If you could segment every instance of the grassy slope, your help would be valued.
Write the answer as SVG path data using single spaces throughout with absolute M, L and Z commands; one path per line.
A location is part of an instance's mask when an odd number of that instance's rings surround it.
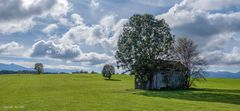
M 180 91 L 178 90 L 172 91 L 151 91 L 133 90 L 133 77 L 121 75 L 115 75 L 113 80 L 105 80 L 99 75 L 0 75 L 0 110 L 46 111 L 110 111 L 108 110 L 116 111 L 120 110 L 129 111 L 161 111 L 159 110 L 168 111 L 209 111 L 226 111 L 230 110 L 235 111 L 240 111 L 240 79 L 211 79 L 207 82 L 197 84 L 200 89 Z

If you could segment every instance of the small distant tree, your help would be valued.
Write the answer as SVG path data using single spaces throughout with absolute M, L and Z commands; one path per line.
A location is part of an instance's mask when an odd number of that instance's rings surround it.
M 34 68 L 37 72 L 37 74 L 40 74 L 44 72 L 43 68 L 44 68 L 43 64 L 41 63 L 36 63 Z
M 97 72 L 93 71 L 92 70 L 91 74 L 97 74 Z
M 113 66 L 108 64 L 104 65 L 104 66 L 102 70 L 102 73 L 103 77 L 108 78 L 106 79 L 111 79 L 111 77 L 115 72 L 115 70 Z
M 186 81 L 185 82 L 185 88 L 187 88 L 191 87 L 194 83 L 194 81 L 203 79 L 204 80 L 205 80 L 206 74 L 204 70 L 206 67 L 206 63 L 203 58 L 199 57 L 199 52 L 197 49 L 197 45 L 195 42 L 188 38 L 178 38 L 174 46 L 174 54 L 179 61 L 188 69 L 183 75 L 184 76 Z

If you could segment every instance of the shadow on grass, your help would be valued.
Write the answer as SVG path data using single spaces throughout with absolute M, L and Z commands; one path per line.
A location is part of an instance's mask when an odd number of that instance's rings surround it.
M 177 99 L 187 100 L 194 101 L 213 102 L 215 102 L 226 103 L 240 105 L 240 90 L 221 89 L 209 89 L 205 88 L 203 89 L 198 89 L 180 90 L 161 90 L 155 91 L 145 91 L 138 93 L 138 94 L 150 97 L 156 97 L 167 98 L 172 99 L 170 98 Z
M 122 80 L 116 79 L 105 79 L 103 80 L 110 81 L 120 81 Z

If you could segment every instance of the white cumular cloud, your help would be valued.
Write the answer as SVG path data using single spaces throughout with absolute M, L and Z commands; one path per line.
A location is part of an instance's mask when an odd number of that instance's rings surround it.
M 98 9 L 100 4 L 98 0 L 91 0 L 90 3 L 90 7 L 93 9 Z
M 240 48 L 238 47 L 234 47 L 230 52 L 226 52 L 221 50 L 216 50 L 211 52 L 203 53 L 203 55 L 208 62 L 209 65 L 217 65 L 215 64 L 222 65 L 239 65 L 240 63 Z
M 112 55 L 116 48 L 117 44 L 116 45 L 119 36 L 122 31 L 123 26 L 127 21 L 127 19 L 122 19 L 118 21 L 114 18 L 116 17 L 111 15 L 107 16 L 100 20 L 98 24 L 92 25 L 91 26 L 84 24 L 83 19 L 80 15 L 76 14 L 72 14 L 71 18 L 67 22 L 72 24 L 70 29 L 60 37 L 56 37 L 52 39 L 50 39 L 46 41 L 43 40 L 39 41 L 32 46 L 32 50 L 31 55 L 33 57 L 47 57 L 64 60 L 70 60 L 74 62 L 79 62 L 90 65 L 94 65 L 106 63 L 113 63 L 114 59 Z M 80 49 L 80 44 L 83 44 L 87 46 L 85 47 L 94 47 L 98 45 L 102 46 L 101 50 L 109 50 L 105 53 L 87 52 L 88 53 L 84 52 Z M 108 52 L 112 53 L 110 55 L 106 54 Z
M 235 54 L 237 46 L 231 43 L 238 40 L 240 42 L 234 35 L 240 31 L 240 11 L 231 11 L 228 13 L 222 12 L 218 12 L 218 10 L 228 10 L 228 8 L 240 5 L 240 2 L 235 0 L 227 0 L 229 1 L 221 0 L 184 0 L 177 4 L 176 4 L 167 12 L 156 16 L 157 19 L 165 19 L 170 26 L 174 35 L 180 36 L 184 36 L 189 37 L 197 42 L 201 51 L 209 64 L 224 64 L 228 65 L 229 64 L 234 63 L 238 60 L 237 56 L 234 56 L 235 58 L 230 60 Z M 226 52 L 226 47 L 230 50 L 232 52 Z
M 47 57 L 45 56 L 53 58 L 66 60 L 70 59 L 70 60 L 80 55 L 81 53 L 81 51 L 78 45 L 69 44 L 61 43 L 57 43 L 54 41 L 50 40 L 46 41 L 42 40 L 37 42 L 32 46 L 32 50 L 31 55 L 33 57 Z
M 103 53 L 104 54 L 94 53 L 96 52 L 91 52 L 89 53 L 84 53 L 79 57 L 74 59 L 73 61 L 75 62 L 79 62 L 84 65 L 96 65 L 101 64 L 105 63 L 104 64 L 108 63 L 112 63 L 114 60 L 115 62 L 114 57 L 108 55 Z
M 9 52 L 20 50 L 18 49 L 23 49 L 24 47 L 25 46 L 21 45 L 18 43 L 14 41 L 4 44 L 1 44 L 0 47 L 0 54 L 7 53 L 11 53 Z
M 49 25 L 45 27 L 42 31 L 43 32 L 47 34 L 49 34 L 55 31 L 58 27 L 58 25 L 56 24 L 49 24 Z
M 123 25 L 129 20 L 125 19 L 121 19 L 118 21 L 115 20 L 115 16 L 111 15 L 107 16 L 104 17 L 104 18 L 100 20 L 99 24 L 97 24 L 89 26 L 85 24 L 81 24 L 76 26 L 71 27 L 63 36 L 61 39 L 61 41 L 67 41 L 73 43 L 78 43 L 82 42 L 86 44 L 87 45 L 94 45 L 99 44 L 103 47 L 109 50 L 114 50 L 116 47 L 118 38 L 122 31 Z
M 156 7 L 156 6 L 161 7 L 167 7 L 173 5 L 178 2 L 182 0 L 131 0 L 131 1 L 139 3 L 148 5 Z
M 71 15 L 71 18 L 74 23 L 74 25 L 83 25 L 84 23 L 82 22 L 84 22 L 82 17 L 78 14 L 75 13 Z
M 236 0 L 185 0 L 184 2 L 186 3 L 188 8 L 191 8 L 195 10 L 200 10 L 198 9 L 203 10 L 209 11 L 212 10 L 220 10 L 230 8 L 235 7 L 240 5 L 240 1 Z
M 70 3 L 66 0 L 18 0 L 2 0 L 0 3 L 0 33 L 3 34 L 9 34 L 17 32 L 26 32 L 26 31 L 31 29 L 36 24 L 33 18 L 37 18 L 37 17 L 41 18 L 52 17 L 53 19 L 57 19 L 61 17 L 66 15 L 71 7 Z
M 21 20 L 19 23 L 19 20 L 14 20 L 2 22 L 0 22 L 0 34 L 11 34 L 17 32 L 22 32 L 31 31 L 29 30 L 37 24 L 31 19 L 33 18 L 28 18 L 30 19 Z
M 78 45 L 67 44 L 61 43 L 56 43 L 56 42 L 51 40 L 47 41 L 41 40 L 34 44 L 32 48 L 31 57 L 48 57 L 56 59 L 65 60 L 69 60 L 73 62 L 78 62 L 82 64 L 83 65 L 94 65 L 106 63 L 111 63 L 115 60 L 114 59 L 113 57 L 103 53 L 104 54 L 94 53 L 96 52 L 83 53 Z

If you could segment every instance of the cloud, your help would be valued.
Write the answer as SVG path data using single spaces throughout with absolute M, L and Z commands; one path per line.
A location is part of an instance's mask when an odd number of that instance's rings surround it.
M 97 25 L 91 26 L 79 25 L 74 27 L 73 27 L 69 29 L 69 31 L 65 33 L 61 39 L 61 41 L 67 41 L 73 43 L 78 42 L 82 42 L 86 44 L 87 45 L 93 45 L 97 43 L 100 38 L 103 38 L 103 30 L 101 26 Z
M 184 4 L 186 4 L 188 8 L 193 8 L 195 10 L 220 10 L 228 8 L 238 7 L 240 5 L 240 1 L 236 0 L 184 0 L 184 2 L 183 0 Z
M 106 54 L 105 53 L 101 54 L 94 52 L 83 53 L 78 45 L 75 45 L 64 42 L 62 44 L 61 41 L 56 41 L 50 40 L 46 41 L 42 40 L 37 42 L 32 46 L 32 51 L 30 55 L 32 57 L 48 57 L 56 59 L 64 60 L 68 60 L 72 62 L 76 62 L 86 66 L 91 65 L 95 65 L 107 63 L 112 63 L 114 62 L 114 58 L 113 57 Z
M 2 0 L 0 3 L 0 33 L 4 34 L 8 34 L 18 32 L 24 32 L 32 28 L 35 24 L 34 18 L 43 18 L 50 17 L 56 19 L 57 19 L 61 16 L 65 16 L 68 12 L 71 6 L 70 5 L 67 0 Z
M 83 22 L 83 18 L 78 14 L 75 13 L 71 15 L 71 18 L 74 23 L 74 25 L 83 25 L 84 23 Z
M 64 0 L 2 0 L 0 4 L 0 9 L 1 7 L 0 14 L 0 21 L 3 21 L 16 20 L 30 18 L 34 16 L 44 15 L 50 15 L 55 17 L 58 16 L 65 15 L 69 9 L 70 7 L 68 1 Z
M 215 35 L 208 39 L 208 41 L 205 46 L 201 47 L 204 49 L 206 50 L 204 51 L 210 51 L 221 50 L 227 47 L 227 46 L 231 46 L 231 44 L 235 41 L 239 41 L 236 38 L 237 34 L 233 32 L 227 32 L 225 33 L 221 33 L 217 35 Z
M 90 3 L 90 7 L 93 9 L 98 9 L 100 4 L 98 0 L 91 0 Z
M 33 1 L 29 0 L 2 0 L 0 4 L 0 8 L 1 8 L 0 12 L 1 18 L 0 16 L 0 21 L 5 21 L 9 20 L 24 19 L 30 17 L 34 15 L 38 15 L 44 13 L 46 9 L 47 10 L 51 9 L 57 1 L 55 0 L 47 1 L 49 0 L 40 0 L 36 1 L 32 0 Z
M 32 50 L 31 57 L 45 57 L 45 56 L 58 59 L 66 60 L 70 60 L 74 58 L 79 56 L 81 53 L 81 51 L 78 45 L 69 44 L 61 43 L 57 43 L 51 40 L 47 41 L 42 40 L 37 42 L 32 46 Z
M 115 61 L 114 60 L 113 54 L 115 50 L 114 48 L 117 46 L 117 41 L 120 34 L 121 34 L 123 25 L 127 22 L 127 19 L 124 19 L 116 20 L 115 16 L 111 15 L 103 17 L 101 20 L 99 20 L 98 24 L 90 25 L 85 24 L 83 19 L 80 15 L 76 14 L 72 14 L 70 19 L 67 19 L 67 23 L 70 23 L 70 29 L 60 37 L 53 37 L 46 41 L 42 40 L 35 43 L 32 47 L 32 51 L 31 56 L 34 57 L 48 57 L 63 60 L 69 60 L 73 62 L 80 62 L 81 64 L 88 65 L 97 65 L 107 63 L 111 63 L 112 65 Z M 97 45 L 103 47 L 98 47 L 99 50 L 109 50 L 103 53 L 91 52 L 92 51 L 83 52 L 79 47 L 84 45 L 85 48 L 86 47 L 96 48 Z M 45 28 L 47 33 L 49 28 Z
M 123 27 L 125 23 L 126 24 L 128 21 L 128 19 L 123 19 L 119 20 L 119 21 L 115 23 L 113 27 L 111 27 L 110 34 L 113 34 L 109 37 L 111 38 L 104 38 L 101 40 L 102 46 L 103 47 L 106 49 L 110 50 L 115 51 L 117 47 L 117 42 L 119 37 L 123 31 Z
M 236 39 L 236 35 L 240 30 L 240 11 L 229 11 L 229 7 L 240 6 L 240 1 L 230 0 L 226 1 L 220 0 L 183 0 L 183 1 L 175 5 L 167 12 L 156 16 L 157 19 L 165 19 L 172 29 L 173 34 L 177 35 L 177 37 L 182 36 L 186 36 L 191 38 L 197 42 L 201 51 L 209 64 L 226 64 L 224 65 L 235 64 L 237 60 L 238 62 L 238 58 L 231 59 L 228 57 L 234 57 L 232 56 L 237 54 L 235 54 L 237 45 L 233 44 L 230 44 L 234 41 L 240 41 Z M 226 52 L 226 50 L 231 50 L 235 52 Z
M 89 67 L 85 67 L 73 65 L 50 65 L 44 64 L 45 69 L 46 68 L 55 69 L 70 70 L 89 70 Z
M 190 0 L 186 0 L 178 4 L 173 7 L 166 13 L 157 16 L 158 19 L 164 18 L 167 22 L 172 27 L 175 32 L 181 34 L 181 35 L 185 33 L 186 34 L 196 36 L 203 36 L 201 37 L 211 36 L 219 33 L 231 31 L 239 31 L 240 29 L 239 24 L 240 26 L 240 20 L 238 19 L 240 16 L 240 12 L 235 12 L 226 14 L 224 13 L 210 13 L 206 11 L 200 9 L 196 10 L 193 8 L 189 8 L 187 2 L 188 4 Z
M 104 17 L 99 21 L 99 23 L 100 25 L 106 28 L 112 28 L 116 23 L 115 17 L 117 16 L 112 15 L 108 15 Z
M 164 0 L 132 0 L 130 1 L 137 2 L 143 4 L 150 5 L 150 6 L 165 7 L 173 5 L 181 0 L 172 0 L 168 1 Z
M 62 17 L 57 20 L 59 25 L 62 25 L 69 28 L 80 25 L 84 25 L 84 20 L 79 14 L 75 13 L 71 14 L 70 18 L 66 17 Z
M 84 24 L 77 25 L 72 27 L 62 36 L 61 41 L 66 41 L 72 43 L 83 43 L 90 46 L 93 46 L 97 44 L 100 44 L 103 48 L 113 50 L 116 48 L 117 44 L 116 45 L 119 35 L 121 34 L 123 26 L 128 20 L 126 19 L 120 19 L 118 22 L 115 17 L 116 16 L 110 15 L 108 16 L 106 16 L 100 20 L 98 24 L 91 25 L 91 26 Z
M 12 41 L 12 42 L 0 45 L 0 54 L 4 53 L 8 53 L 12 51 L 16 51 L 20 49 L 23 49 L 24 47 L 25 46 L 21 45 L 18 43 L 14 41 Z
M 221 50 L 216 50 L 211 52 L 205 53 L 203 55 L 207 61 L 208 61 L 209 65 L 216 65 L 214 64 L 223 65 L 239 65 L 240 63 L 240 49 L 239 47 L 235 47 L 229 52 L 225 52 Z
M 50 24 L 41 31 L 47 34 L 49 34 L 56 30 L 58 28 L 57 24 Z
M 3 22 L 0 22 L 0 34 L 9 34 L 17 32 L 22 32 L 31 31 L 30 29 L 34 26 L 35 26 L 36 23 L 30 18 L 30 19 L 23 20 L 21 21 L 15 20 Z
M 73 59 L 74 62 L 79 62 L 83 65 L 97 65 L 102 64 L 111 63 L 115 62 L 114 57 L 108 55 L 103 53 L 103 54 L 96 53 L 94 52 L 89 52 L 91 53 L 86 53 L 82 54 L 78 59 L 77 57 L 74 61 Z

